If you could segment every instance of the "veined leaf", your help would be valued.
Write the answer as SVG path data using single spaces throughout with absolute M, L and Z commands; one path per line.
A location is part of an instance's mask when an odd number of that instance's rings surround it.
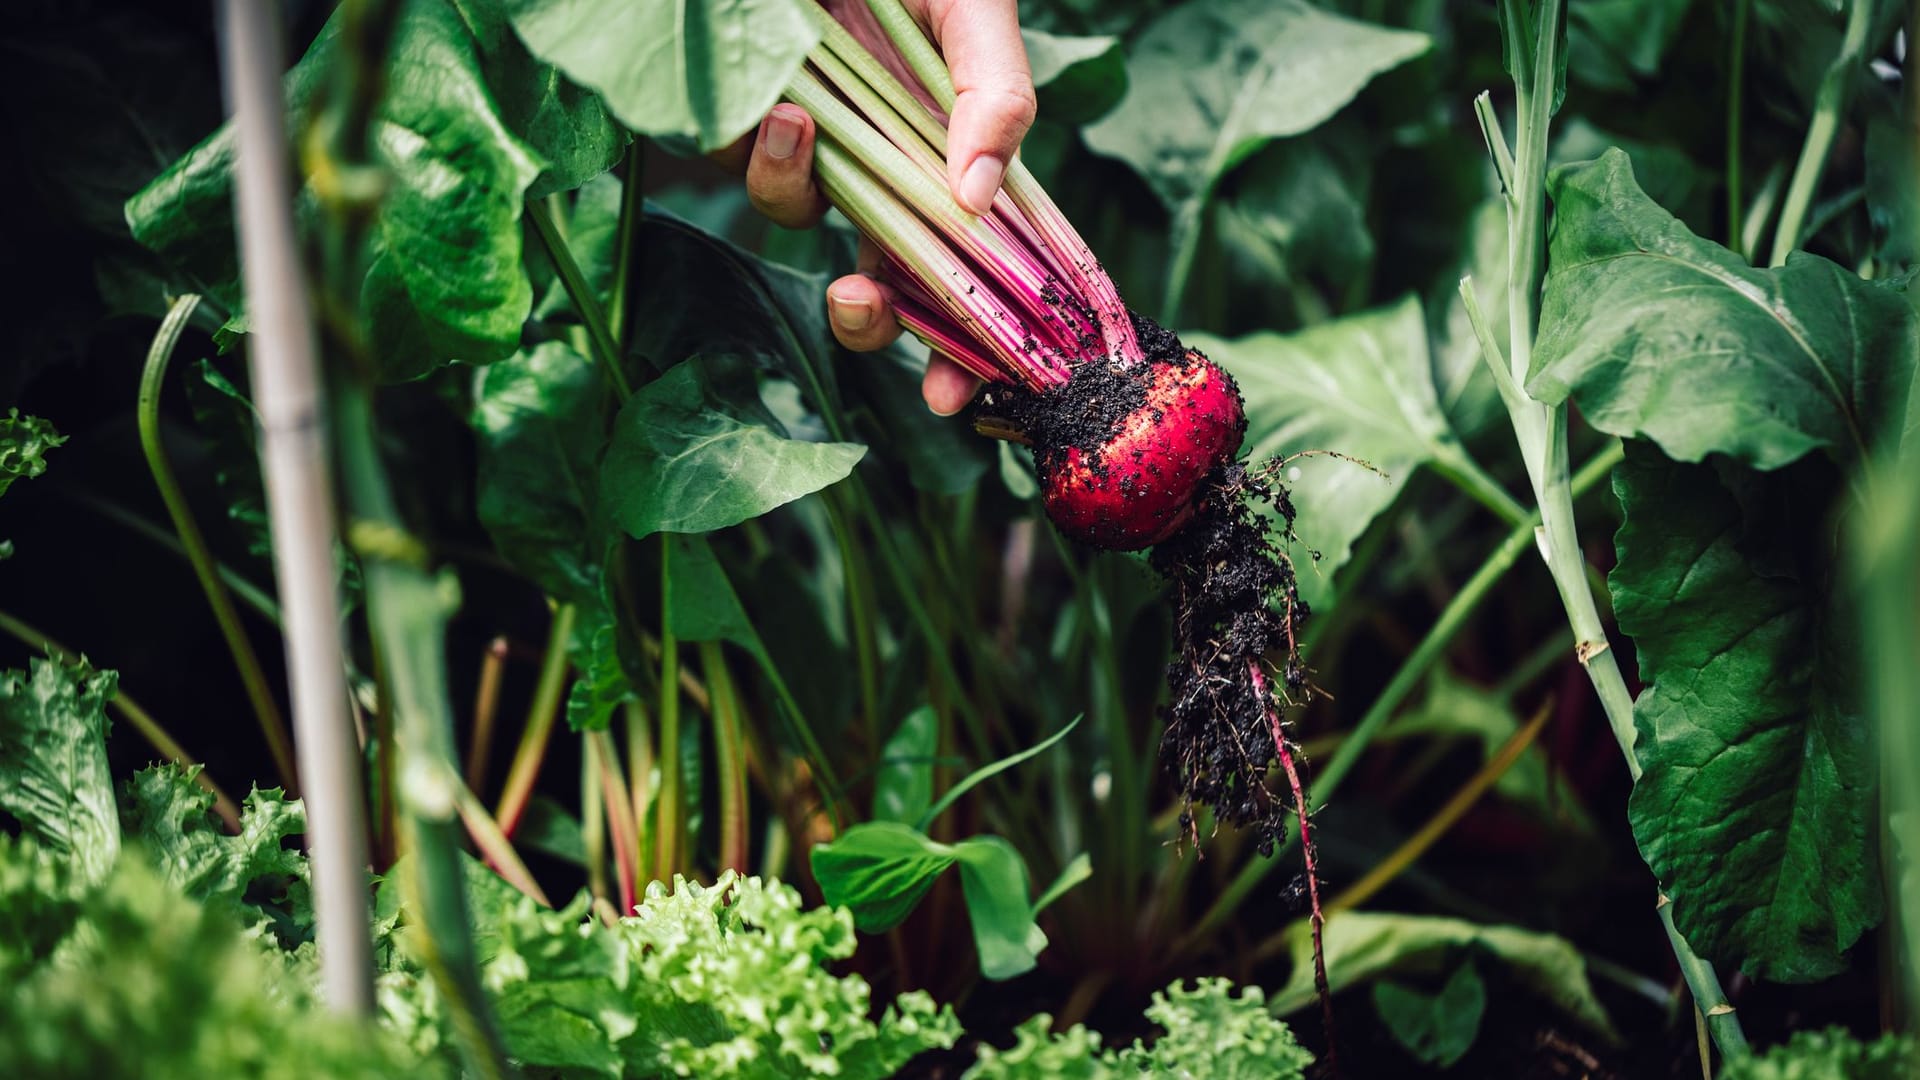
M 1428 35 L 1352 20 L 1296 0 L 1202 0 L 1175 8 L 1156 18 L 1133 44 L 1127 63 L 1128 89 L 1120 104 L 1084 132 L 1087 144 L 1099 153 L 1125 160 L 1149 184 L 1175 216 L 1175 230 L 1197 229 L 1201 212 L 1219 178 L 1269 140 L 1310 131 L 1351 101 L 1375 76 L 1426 52 L 1432 45 Z
M 409 0 L 399 22 L 388 70 L 389 85 L 374 126 L 375 149 L 391 175 L 371 236 L 371 262 L 361 291 L 382 376 L 394 380 L 415 378 L 453 360 L 485 364 L 513 352 L 531 305 L 531 287 L 523 268 L 520 217 L 524 197 L 578 183 L 613 163 L 624 141 L 592 98 L 559 86 L 550 68 L 532 62 L 489 5 L 455 0 Z M 125 211 L 134 236 L 199 281 L 206 292 L 237 311 L 241 301 L 232 220 L 233 131 L 230 125 L 216 132 L 129 200 Z M 331 22 L 287 77 L 288 108 L 296 131 L 307 121 L 310 101 L 334 65 L 338 31 Z
M 599 477 L 613 520 L 637 539 L 658 532 L 703 532 L 735 525 L 844 479 L 866 451 L 858 444 L 805 442 L 787 438 L 759 402 L 752 367 L 735 357 L 702 356 L 683 362 L 637 392 L 621 410 Z
M 1409 473 L 1438 457 L 1460 453 L 1434 392 L 1425 323 L 1418 302 L 1410 297 L 1393 306 L 1340 319 L 1288 335 L 1260 333 L 1228 341 L 1197 333 L 1183 336 L 1190 346 L 1205 351 L 1233 375 L 1245 398 L 1249 427 L 1242 450 L 1255 462 L 1311 450 L 1331 451 L 1363 460 L 1386 475 L 1330 455 L 1303 458 L 1288 469 L 1285 479 L 1299 514 L 1296 527 L 1303 548 L 1320 554 L 1316 560 L 1295 549 L 1301 595 L 1315 608 L 1326 604 L 1335 596 L 1334 577 L 1367 525 L 1394 500 Z
M 94 670 L 82 662 L 72 666 L 38 657 L 31 662 L 29 675 L 16 671 L 0 672 L 0 805 L 47 848 L 72 857 L 84 877 L 98 881 L 113 865 L 121 845 L 121 829 L 106 757 L 106 703 L 114 696 L 116 673 Z
M 796 72 L 820 35 L 797 5 L 812 0 L 686 0 L 680 3 L 630 3 L 623 0 L 508 0 L 514 26 L 534 54 L 603 96 L 609 108 L 627 126 L 646 135 L 693 137 L 704 152 L 724 147 L 758 124 Z
M 1587 421 L 1612 434 L 1650 438 L 1675 460 L 1695 462 L 1721 452 L 1759 469 L 1776 469 L 1816 449 L 1845 462 L 1860 459 L 1904 403 L 1920 352 L 1915 313 L 1902 296 L 1817 256 L 1797 253 L 1779 270 L 1757 270 L 1730 251 L 1695 236 L 1640 191 L 1627 156 L 1611 149 L 1597 161 L 1558 169 L 1548 180 L 1556 211 L 1537 345 L 1527 390 L 1550 405 L 1574 397 Z
M 1720 466 L 1675 464 L 1642 444 L 1632 444 L 1614 482 L 1626 519 L 1616 539 L 1619 561 L 1609 578 L 1621 629 L 1635 640 L 1644 689 L 1634 706 L 1644 773 L 1631 794 L 1629 814 L 1641 851 L 1673 902 L 1673 920 L 1697 953 L 1718 963 L 1779 981 L 1811 981 L 1843 970 L 1843 954 L 1882 914 L 1879 862 L 1873 834 L 1875 770 L 1873 740 L 1860 700 L 1861 673 L 1853 617 L 1832 607 L 1837 559 L 1827 518 L 1840 480 L 1833 464 L 1818 458 L 1766 475 L 1721 461 Z

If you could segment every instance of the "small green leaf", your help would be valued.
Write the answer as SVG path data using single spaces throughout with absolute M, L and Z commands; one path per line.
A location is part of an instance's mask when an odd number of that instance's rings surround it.
M 571 686 L 566 700 L 565 715 L 570 729 L 577 732 L 606 730 L 616 709 L 636 695 L 622 667 L 618 649 L 618 631 L 614 621 L 596 607 L 597 624 L 591 630 L 587 649 L 574 657 L 574 665 L 580 674 Z
M 1051 121 L 1068 124 L 1086 124 L 1110 110 L 1125 93 L 1128 84 L 1125 58 L 1119 37 L 1107 35 L 1077 37 L 1055 34 L 1023 27 L 1021 33 L 1039 103 L 1039 114 Z
M 1481 925 L 1457 919 L 1348 910 L 1326 920 L 1323 935 L 1326 968 L 1333 993 L 1368 983 L 1389 972 L 1437 977 L 1461 950 L 1477 950 L 1503 964 L 1518 982 L 1594 1032 L 1616 1043 L 1619 1038 L 1588 981 L 1585 959 L 1573 945 L 1559 936 L 1498 925 Z M 1274 993 L 1272 1004 L 1275 1015 L 1286 1015 L 1313 1004 L 1316 997 L 1311 928 L 1306 920 L 1298 920 L 1284 931 L 1294 966 L 1285 985 Z
M 633 4 L 617 0 L 509 0 L 513 24 L 534 54 L 599 93 L 622 123 L 645 135 L 694 137 L 703 151 L 721 149 L 754 127 L 773 105 L 821 35 L 793 0 L 689 0 L 674 4 Z
M 896 926 L 909 915 L 940 874 L 958 858 L 955 848 L 935 842 L 910 826 L 893 822 L 871 822 L 854 826 L 833 841 L 812 847 L 809 862 L 827 904 L 849 908 L 860 930 L 878 933 Z
M 1036 917 L 1074 887 L 1091 878 L 1093 870 L 1090 855 L 1083 851 L 1074 857 L 1061 871 L 1057 878 L 1034 902 L 1033 910 Z
M 1382 980 L 1372 986 L 1372 1002 L 1392 1037 L 1420 1062 L 1442 1069 L 1450 1068 L 1464 1056 L 1476 1039 L 1486 1007 L 1485 987 L 1470 962 L 1461 964 L 1437 994 L 1429 994 L 1394 981 Z
M 1375 517 L 1392 503 L 1411 472 L 1437 457 L 1461 453 L 1434 392 L 1425 321 L 1418 302 L 1411 296 L 1392 306 L 1335 320 L 1289 335 L 1261 333 L 1227 341 L 1202 334 L 1185 335 L 1188 344 L 1206 352 L 1234 376 L 1245 399 L 1249 426 L 1242 451 L 1255 463 L 1306 451 L 1328 451 L 1362 460 L 1365 465 L 1327 455 L 1301 458 L 1283 476 L 1299 515 L 1295 527 L 1301 542 L 1294 555 L 1302 597 L 1317 610 L 1332 601 L 1335 575 L 1350 556 L 1352 545 Z
M 735 525 L 846 478 L 866 449 L 852 443 L 815 443 L 786 438 L 758 401 L 752 367 L 734 356 L 700 356 L 682 363 L 640 390 L 621 409 L 599 477 L 613 520 L 637 539 L 658 532 L 703 532 Z
M 1678 37 L 1683 22 L 1695 0 L 1589 0 L 1567 6 L 1565 31 L 1567 39 L 1562 48 L 1562 79 L 1568 70 L 1579 82 L 1604 90 L 1630 93 L 1659 74 L 1661 62 Z
M 937 715 L 931 707 L 923 705 L 907 715 L 883 748 L 874 783 L 873 816 L 876 820 L 911 823 L 925 813 L 932 801 L 934 758 L 937 752 Z
M 66 443 L 66 437 L 60 436 L 50 422 L 35 416 L 21 414 L 17 408 L 10 408 L 8 416 L 0 421 L 0 495 L 17 479 L 31 479 L 42 475 L 46 468 L 45 453 Z
M 962 841 L 951 849 L 958 860 L 963 891 L 983 977 L 993 981 L 1009 979 L 1033 969 L 1048 940 L 1035 923 L 1030 896 L 1030 879 L 1024 860 L 1008 841 L 996 836 L 979 836 Z
M 1880 863 L 1874 840 L 1875 743 L 1860 698 L 1861 665 L 1854 616 L 1834 606 L 1837 558 L 1827 516 L 1842 479 L 1833 464 L 1818 456 L 1776 473 L 1759 473 L 1728 463 L 1690 465 L 1671 463 L 1645 444 L 1631 443 L 1613 481 L 1626 518 L 1616 538 L 1618 562 L 1609 579 L 1621 630 L 1633 638 L 1644 688 L 1634 705 L 1644 771 L 1630 797 L 1629 816 L 1642 853 L 1673 902 L 1673 920 L 1697 953 L 1725 966 L 1778 981 L 1811 981 L 1845 969 L 1844 952 L 1881 917 Z
M 73 857 L 83 877 L 95 881 L 105 876 L 114 863 L 121 845 L 121 829 L 108 768 L 105 739 L 109 725 L 104 708 L 114 695 L 117 678 L 112 671 L 95 671 L 82 661 L 72 666 L 38 657 L 30 663 L 30 675 L 15 671 L 0 672 L 0 807 L 17 819 L 27 832 L 51 850 Z
M 1920 353 L 1916 313 L 1899 294 L 1817 256 L 1797 253 L 1779 270 L 1756 270 L 1732 252 L 1695 236 L 1640 191 L 1626 155 L 1610 149 L 1599 161 L 1556 169 L 1548 181 L 1556 212 L 1536 350 L 1527 392 L 1552 405 L 1573 397 L 1587 421 L 1612 434 L 1650 438 L 1675 460 L 1696 462 L 1720 452 L 1760 469 L 1775 469 L 1819 449 L 1844 462 L 1860 458 L 1903 407 Z

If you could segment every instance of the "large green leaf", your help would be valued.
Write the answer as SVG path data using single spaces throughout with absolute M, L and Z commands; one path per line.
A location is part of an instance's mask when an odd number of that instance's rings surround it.
M 1256 462 L 1314 449 L 1360 458 L 1387 475 L 1381 476 L 1363 465 L 1327 455 L 1302 458 L 1289 468 L 1286 478 L 1298 516 L 1295 527 L 1302 544 L 1295 554 L 1302 596 L 1312 605 L 1325 605 L 1334 595 L 1334 575 L 1348 559 L 1352 545 L 1371 520 L 1392 502 L 1410 472 L 1433 459 L 1461 453 L 1440 409 L 1433 386 L 1425 324 L 1418 302 L 1410 297 L 1390 307 L 1328 322 L 1291 335 L 1260 333 L 1228 341 L 1201 334 L 1184 335 L 1187 343 L 1208 353 L 1235 377 L 1245 398 L 1249 427 L 1242 449 Z
M 1459 953 L 1479 953 L 1497 960 L 1523 985 L 1586 1027 L 1610 1039 L 1618 1038 L 1588 979 L 1585 960 L 1573 945 L 1559 936 L 1499 925 L 1482 925 L 1450 918 L 1347 910 L 1326 920 L 1323 936 L 1326 968 L 1333 992 L 1364 984 L 1386 973 L 1435 975 L 1448 970 Z M 1308 920 L 1299 920 L 1284 931 L 1294 965 L 1286 984 L 1272 995 L 1273 1013 L 1283 1016 L 1310 1005 L 1316 1000 L 1312 937 Z
M 759 400 L 753 367 L 736 356 L 699 356 L 680 364 L 636 393 L 620 411 L 599 478 L 613 520 L 636 538 L 659 532 L 704 532 L 737 524 L 846 478 L 866 450 L 858 444 L 809 442 L 786 437 Z
M 1552 405 L 1573 397 L 1589 422 L 1610 433 L 1651 438 L 1672 458 L 1693 462 L 1719 451 L 1761 469 L 1775 469 L 1817 449 L 1844 461 L 1858 458 L 1905 400 L 1920 350 L 1915 313 L 1899 294 L 1819 257 L 1797 253 L 1779 270 L 1756 270 L 1732 252 L 1695 236 L 1640 191 L 1626 154 L 1610 149 L 1599 161 L 1557 169 L 1548 182 L 1556 210 L 1538 341 L 1527 391 Z
M 484 369 L 475 375 L 472 423 L 478 442 L 477 514 L 501 554 L 551 596 L 584 602 L 598 595 L 602 573 L 602 549 L 594 539 L 593 517 L 597 503 L 599 456 L 605 442 L 602 414 L 607 394 L 602 370 L 564 344 L 548 341 Z
M 99 879 L 112 867 L 120 847 L 121 831 L 106 755 L 106 704 L 115 694 L 116 674 L 92 670 L 83 663 L 72 666 L 39 657 L 31 662 L 29 675 L 16 671 L 0 672 L 0 806 L 45 846 L 72 858 L 85 878 Z
M 361 293 L 382 375 L 390 380 L 418 377 L 449 361 L 492 362 L 513 352 L 532 302 L 531 288 L 522 265 L 520 217 L 524 197 L 580 182 L 611 164 L 624 141 L 590 97 L 559 86 L 552 69 L 530 61 L 491 4 L 447 0 L 409 0 L 394 38 L 388 85 L 373 131 L 377 153 L 391 176 L 370 239 L 370 262 Z M 216 298 L 238 309 L 240 289 L 232 223 L 233 130 L 230 125 L 217 131 L 127 202 L 127 220 L 137 240 L 166 256 Z M 308 105 L 334 66 L 338 32 L 331 22 L 287 78 L 288 103 L 296 130 L 308 120 Z
M 1176 216 L 1175 229 L 1197 228 L 1200 212 L 1219 178 L 1271 139 L 1299 134 L 1314 128 L 1347 104 L 1373 77 L 1427 51 L 1432 41 L 1424 34 L 1378 26 L 1323 11 L 1300 0 L 1203 0 L 1177 7 L 1156 18 L 1133 44 L 1127 61 L 1128 89 L 1120 104 L 1084 133 L 1094 151 L 1124 160 L 1141 175 Z
M 603 96 L 612 112 L 630 128 L 647 135 L 693 137 L 705 151 L 724 147 L 754 127 L 775 103 L 820 35 L 798 5 L 812 0 L 684 0 L 678 3 L 631 3 L 624 0 L 507 0 L 514 26 L 534 54 Z
M 1620 560 L 1609 578 L 1621 629 L 1635 640 L 1644 689 L 1634 707 L 1644 774 L 1634 788 L 1628 810 L 1641 851 L 1673 901 L 1673 921 L 1700 955 L 1765 978 L 1794 981 L 1822 978 L 1843 969 L 1843 952 L 1880 918 L 1881 898 L 1874 821 L 1872 739 L 1859 699 L 1860 671 L 1852 616 L 1832 607 L 1836 558 L 1827 516 L 1841 477 L 1833 465 L 1820 457 L 1764 475 L 1723 461 L 1705 465 L 1674 464 L 1642 444 L 1629 444 L 1629 456 L 1614 478 L 1626 519 L 1615 540 Z

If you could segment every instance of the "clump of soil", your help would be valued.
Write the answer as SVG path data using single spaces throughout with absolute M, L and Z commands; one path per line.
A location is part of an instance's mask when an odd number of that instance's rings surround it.
M 1284 835 L 1291 809 L 1273 795 L 1264 781 L 1280 750 L 1269 710 L 1304 699 L 1311 685 L 1298 648 L 1300 626 L 1311 612 L 1299 593 L 1292 566 L 1276 542 L 1289 536 L 1295 512 L 1285 489 L 1260 472 L 1235 462 L 1215 470 L 1196 515 L 1185 528 L 1153 549 L 1149 562 L 1171 583 L 1174 608 L 1174 655 L 1168 669 L 1170 698 L 1163 710 L 1165 726 L 1160 755 L 1189 804 L 1211 806 L 1218 822 L 1255 831 L 1262 855 L 1270 855 Z M 1278 686 L 1258 684 L 1251 673 L 1277 652 L 1280 658 Z M 1273 507 L 1281 526 L 1259 511 L 1261 504 Z M 1190 810 L 1182 823 L 1193 829 Z

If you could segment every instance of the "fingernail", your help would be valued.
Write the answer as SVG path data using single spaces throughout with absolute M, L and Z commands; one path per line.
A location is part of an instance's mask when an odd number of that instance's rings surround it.
M 851 301 L 829 296 L 834 321 L 842 328 L 851 331 L 859 331 L 865 329 L 871 322 L 874 314 L 872 302 L 868 300 Z
M 770 157 L 782 160 L 789 158 L 794 154 L 802 133 L 802 124 L 797 111 L 786 106 L 778 106 L 769 114 L 762 145 Z
M 1005 163 L 995 155 L 983 154 L 971 163 L 963 175 L 960 187 L 960 202 L 975 214 L 984 214 L 989 210 L 1002 182 L 1006 169 Z

